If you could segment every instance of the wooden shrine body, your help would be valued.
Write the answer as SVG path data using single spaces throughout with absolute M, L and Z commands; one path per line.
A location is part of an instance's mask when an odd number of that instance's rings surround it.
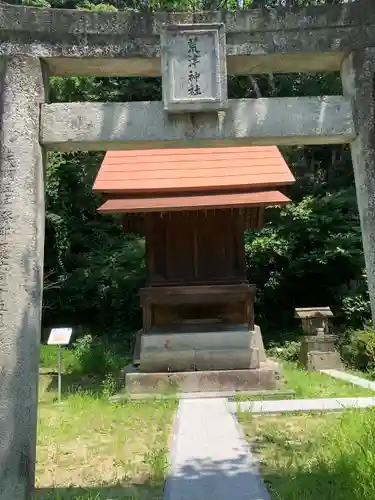
M 245 271 L 244 240 L 244 210 L 202 210 L 186 212 L 153 213 L 146 216 L 145 229 L 148 275 L 148 287 L 141 290 L 142 307 L 144 312 L 143 325 L 145 331 L 149 331 L 153 327 L 167 327 L 178 324 L 222 323 L 229 324 L 246 324 L 252 329 L 254 322 L 253 307 L 254 287 L 248 284 Z
M 244 234 L 245 210 L 217 210 L 159 213 L 147 214 L 144 221 L 148 274 L 148 286 L 140 290 L 141 303 L 143 314 L 143 332 L 140 356 L 140 370 L 145 371 L 169 371 L 214 370 L 228 367 L 227 353 L 221 351 L 229 349 L 236 351 L 236 365 L 242 368 L 248 368 L 250 363 L 250 332 L 254 326 L 253 306 L 255 291 L 255 285 L 249 285 L 246 279 L 244 252 Z M 233 335 L 242 336 L 242 342 L 238 347 L 229 337 Z M 160 355 L 156 354 L 157 344 L 160 344 Z M 224 334 L 228 338 L 223 342 Z M 168 359 L 173 350 L 173 356 Z

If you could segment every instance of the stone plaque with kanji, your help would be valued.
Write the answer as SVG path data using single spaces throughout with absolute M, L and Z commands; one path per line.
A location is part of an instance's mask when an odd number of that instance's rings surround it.
M 170 112 L 201 112 L 219 110 L 227 107 L 227 79 L 224 24 L 197 24 L 195 25 L 177 25 L 164 27 L 161 34 L 161 52 L 162 78 L 164 109 Z

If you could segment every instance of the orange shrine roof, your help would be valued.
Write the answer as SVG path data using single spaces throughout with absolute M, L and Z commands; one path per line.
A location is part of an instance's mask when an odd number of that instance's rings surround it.
M 278 148 L 274 146 L 260 147 L 240 147 L 138 150 L 120 151 L 107 151 L 96 178 L 93 188 L 94 191 L 108 194 L 124 194 L 124 196 L 147 194 L 157 196 L 169 193 L 198 192 L 241 190 L 266 190 L 294 183 L 295 179 Z M 130 199 L 125 201 L 130 204 Z
M 279 191 L 267 191 L 265 192 L 242 193 L 176 196 L 160 197 L 113 199 L 108 200 L 97 210 L 101 213 L 118 213 L 125 212 L 127 213 L 175 211 L 193 210 L 198 208 L 202 210 L 207 210 L 217 208 L 263 207 L 273 205 L 285 205 L 291 200 Z

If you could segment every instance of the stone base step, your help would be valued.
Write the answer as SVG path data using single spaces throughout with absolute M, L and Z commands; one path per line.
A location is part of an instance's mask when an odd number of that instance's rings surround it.
M 125 389 L 128 394 L 172 394 L 206 392 L 204 393 L 217 392 L 237 392 L 267 390 L 276 390 L 280 377 L 280 368 L 278 363 L 269 360 L 260 364 L 260 368 L 239 370 L 201 371 L 188 372 L 150 373 L 134 372 L 125 374 Z
M 239 392 L 231 391 L 209 392 L 202 392 L 182 393 L 178 395 L 178 399 L 202 399 L 221 398 L 225 398 L 231 401 L 235 401 L 236 395 L 240 395 L 244 397 L 254 398 L 258 398 L 261 400 L 267 400 L 274 399 L 276 395 L 280 399 L 289 399 L 295 397 L 295 390 L 255 390 L 253 391 L 243 391 Z M 126 400 L 130 400 L 166 399 L 172 399 L 176 398 L 176 395 L 160 394 L 150 393 L 130 394 L 123 390 L 111 397 L 109 401 L 116 402 L 126 399 Z

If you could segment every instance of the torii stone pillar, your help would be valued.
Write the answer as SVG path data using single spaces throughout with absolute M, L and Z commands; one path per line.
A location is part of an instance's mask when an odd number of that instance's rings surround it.
M 34 483 L 35 468 L 38 370 L 41 317 L 44 235 L 43 151 L 39 143 L 39 125 L 40 105 L 44 98 L 44 85 L 42 68 L 39 58 L 26 56 L 0 57 L 0 99 L 0 254 L 0 343 L 1 355 L 0 378 L 0 500 L 23 500 L 29 497 Z
M 352 99 L 353 112 L 357 135 L 356 139 L 351 144 L 351 148 L 361 228 L 372 315 L 373 321 L 375 321 L 375 46 L 352 52 L 344 61 L 342 67 L 342 79 L 344 93 Z

